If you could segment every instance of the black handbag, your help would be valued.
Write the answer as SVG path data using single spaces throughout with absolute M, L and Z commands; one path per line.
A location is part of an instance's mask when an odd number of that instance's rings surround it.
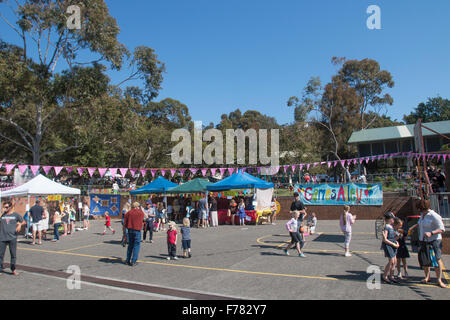
M 421 268 L 426 267 L 431 267 L 432 265 L 432 261 L 430 255 L 430 250 L 431 246 L 429 243 L 425 242 L 421 242 L 420 245 L 419 251 L 418 252 L 418 256 L 419 264 Z

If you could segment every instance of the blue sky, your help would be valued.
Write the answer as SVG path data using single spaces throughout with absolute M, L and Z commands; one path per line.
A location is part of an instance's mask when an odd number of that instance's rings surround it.
M 253 109 L 275 117 L 280 124 L 293 122 L 293 110 L 287 107 L 286 102 L 290 96 L 299 95 L 311 76 L 319 76 L 326 84 L 337 70 L 330 62 L 332 56 L 342 56 L 352 59 L 372 58 L 378 61 L 383 69 L 390 71 L 395 82 L 395 87 L 386 91 L 394 97 L 394 104 L 387 113 L 394 119 L 400 120 L 421 102 L 437 95 L 450 99 L 449 77 L 450 73 L 450 0 L 420 1 L 341 0 L 337 1 L 274 0 L 194 0 L 188 1 L 176 0 L 112 0 L 107 2 L 111 14 L 116 20 L 121 29 L 119 40 L 130 49 L 142 45 L 154 48 L 159 57 L 167 66 L 163 87 L 157 100 L 169 97 L 179 100 L 188 106 L 193 120 L 218 123 L 221 115 L 239 108 L 243 111 Z M 373 4 L 381 8 L 381 30 L 370 30 L 366 27 L 367 7 Z M 110 75 L 114 83 L 124 78 L 124 73 Z M 0 30 L 6 30 L 2 24 Z

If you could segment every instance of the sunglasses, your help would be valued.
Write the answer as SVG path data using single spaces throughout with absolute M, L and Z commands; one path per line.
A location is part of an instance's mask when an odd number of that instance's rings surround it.
M 4 209 L 9 209 L 11 207 L 8 206 L 4 206 Z

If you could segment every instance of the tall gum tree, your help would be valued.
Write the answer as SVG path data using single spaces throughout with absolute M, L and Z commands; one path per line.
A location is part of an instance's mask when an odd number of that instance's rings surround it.
M 17 1 L 0 0 L 1 9 L 11 9 L 15 22 L 0 11 L 0 22 L 16 35 L 18 40 L 15 44 L 0 42 L 0 121 L 4 129 L 0 134 L 0 138 L 23 150 L 31 156 L 33 164 L 40 164 L 42 158 L 48 155 L 64 152 L 82 147 L 88 140 L 81 141 L 90 118 L 89 105 L 100 95 L 108 94 L 109 79 L 104 75 L 107 70 L 118 71 L 127 63 L 131 74 L 121 82 L 113 86 L 119 87 L 129 80 L 141 79 L 148 102 L 156 97 L 161 87 L 165 66 L 158 59 L 152 48 L 141 46 L 136 48 L 132 54 L 117 39 L 120 30 L 114 18 L 110 16 L 108 8 L 103 0 L 85 0 L 81 1 L 59 0 L 31 0 Z M 49 139 L 65 135 L 53 125 L 62 117 L 72 117 L 71 121 L 79 121 L 73 126 L 81 132 L 73 132 L 71 141 L 62 138 L 58 148 L 52 149 L 55 143 L 49 143 Z M 67 8 L 71 5 L 78 5 L 81 10 L 81 29 L 67 29 Z M 87 61 L 81 57 L 90 57 Z

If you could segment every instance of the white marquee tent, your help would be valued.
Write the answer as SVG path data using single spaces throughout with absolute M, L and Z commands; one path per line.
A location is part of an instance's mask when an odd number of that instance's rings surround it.
M 40 174 L 34 178 L 26 183 L 15 188 L 7 191 L 1 192 L 1 197 L 11 197 L 26 196 L 49 195 L 80 195 L 81 191 L 79 189 L 68 187 L 53 181 Z

